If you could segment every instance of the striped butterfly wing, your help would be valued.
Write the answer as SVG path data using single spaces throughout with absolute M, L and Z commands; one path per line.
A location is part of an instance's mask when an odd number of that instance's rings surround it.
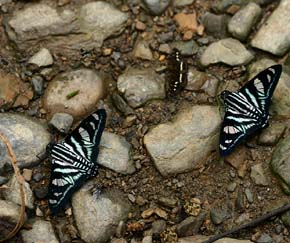
M 259 129 L 267 126 L 269 116 L 268 112 L 271 98 L 276 87 L 282 71 L 282 65 L 274 65 L 261 72 L 252 79 L 238 91 L 234 92 L 225 91 L 221 94 L 224 100 L 226 110 L 220 134 L 220 147 L 219 147 L 221 156 L 228 156 L 236 146 L 246 137 L 252 134 Z
M 51 147 L 50 152 L 52 163 L 52 169 L 49 190 L 49 204 L 52 214 L 55 214 L 71 197 L 72 193 L 78 189 L 87 179 L 97 174 L 97 164 L 98 148 L 103 130 L 104 130 L 106 118 L 106 114 L 105 110 L 101 109 L 88 117 L 69 135 L 60 143 L 55 144 Z

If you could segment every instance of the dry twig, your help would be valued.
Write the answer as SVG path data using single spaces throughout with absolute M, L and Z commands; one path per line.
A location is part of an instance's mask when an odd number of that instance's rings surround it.
M 0 243 L 3 242 L 4 242 L 10 239 L 16 235 L 22 226 L 24 222 L 25 210 L 25 194 L 23 188 L 23 182 L 24 180 L 17 165 L 16 158 L 11 145 L 7 137 L 0 132 L 0 138 L 4 143 L 6 146 L 7 152 L 15 173 L 16 178 L 19 185 L 19 187 L 21 198 L 21 204 L 20 215 L 17 223 L 14 228 L 5 238 L 0 240 Z
M 247 223 L 243 224 L 225 232 L 214 236 L 205 241 L 204 243 L 212 243 L 226 236 L 230 235 L 239 231 L 247 228 L 254 227 L 273 217 L 281 214 L 289 210 L 290 210 L 290 203 L 289 203 L 287 204 L 286 204 L 281 207 L 267 213 Z

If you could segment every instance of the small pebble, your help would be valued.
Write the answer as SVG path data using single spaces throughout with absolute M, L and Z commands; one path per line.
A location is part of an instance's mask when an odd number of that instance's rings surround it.
M 49 123 L 49 125 L 58 130 L 59 132 L 67 134 L 69 131 L 73 123 L 73 118 L 70 114 L 64 113 L 55 113 Z
M 22 174 L 24 178 L 26 181 L 30 181 L 32 177 L 32 170 L 30 169 L 23 169 L 23 173 Z
M 36 76 L 33 76 L 31 80 L 33 88 L 34 91 L 37 96 L 41 96 L 43 94 L 44 90 L 44 81 L 42 77 L 38 75 L 34 75 Z

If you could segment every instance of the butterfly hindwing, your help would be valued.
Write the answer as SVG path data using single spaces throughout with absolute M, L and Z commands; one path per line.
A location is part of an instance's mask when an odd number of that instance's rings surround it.
M 105 110 L 101 109 L 88 117 L 69 135 L 61 142 L 51 146 L 50 151 L 52 166 L 51 176 L 49 190 L 49 204 L 52 214 L 56 213 L 59 208 L 63 207 L 70 198 L 73 192 L 77 190 L 81 186 L 84 181 L 93 176 L 96 175 L 97 169 L 97 164 L 98 148 L 103 130 L 104 130 L 106 118 L 106 114 Z
M 258 74 L 239 90 L 235 92 L 224 91 L 222 94 L 226 110 L 220 134 L 220 152 L 221 156 L 228 156 L 236 146 L 247 136 L 252 134 L 259 129 L 265 127 L 268 123 L 269 114 L 268 113 L 270 102 L 275 88 L 277 84 L 282 71 L 282 65 L 275 65 L 266 69 Z

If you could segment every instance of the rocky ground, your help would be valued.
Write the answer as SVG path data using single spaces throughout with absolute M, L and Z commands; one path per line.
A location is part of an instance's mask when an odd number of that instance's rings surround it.
M 110 242 L 114 243 L 189 242 L 202 242 L 212 235 L 222 232 L 249 221 L 289 201 L 290 187 L 290 140 L 289 129 L 290 107 L 290 79 L 288 51 L 290 46 L 290 0 L 273 1 L 269 0 L 220 0 L 128 1 L 48 0 L 32 1 L 0 0 L 0 132 L 7 136 L 15 152 L 18 165 L 25 180 L 26 207 L 25 224 L 19 233 L 8 242 L 51 242 Z M 70 204 L 56 216 L 50 215 L 46 199 L 50 174 L 50 162 L 45 153 L 46 145 L 52 141 L 59 141 L 81 120 L 101 106 L 108 112 L 106 127 L 100 146 L 99 173 L 74 194 Z M 270 111 L 270 126 L 249 139 L 224 160 L 220 158 L 218 152 L 218 140 L 223 108 L 215 98 L 224 89 L 235 90 L 242 86 L 249 78 L 275 63 L 283 63 L 283 72 L 274 94 Z M 18 220 L 21 201 L 18 184 L 4 145 L 0 142 L 0 239 L 5 237 Z M 218 242 L 223 243 L 274 243 L 290 242 L 290 212 L 253 228 L 242 231 Z M 167 59 L 173 48 L 181 50 L 189 65 L 187 89 L 174 97 L 166 98 L 165 90 Z

